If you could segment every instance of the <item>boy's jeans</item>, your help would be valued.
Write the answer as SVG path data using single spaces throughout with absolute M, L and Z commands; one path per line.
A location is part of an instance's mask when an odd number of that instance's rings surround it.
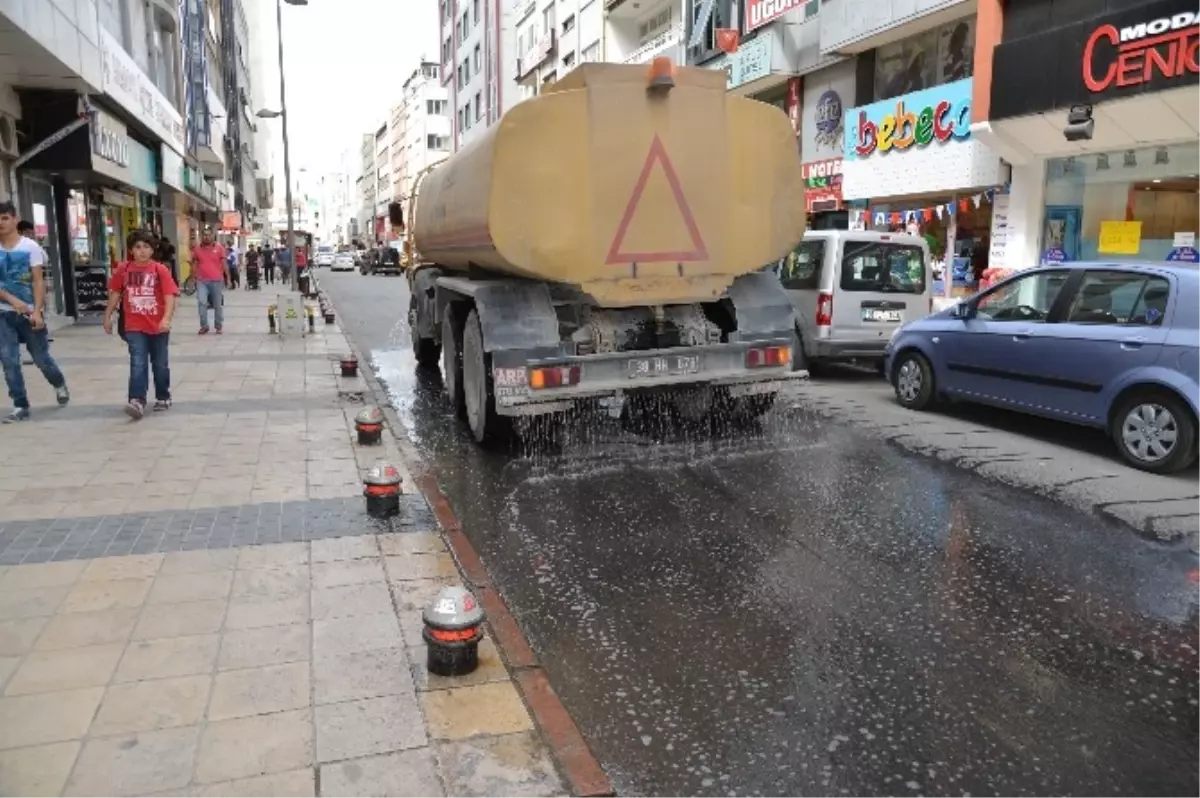
M 130 355 L 130 373 L 128 387 L 128 398 L 146 403 L 148 388 L 148 365 L 152 368 L 156 401 L 167 401 L 171 400 L 170 387 L 170 374 L 168 357 L 169 343 L 169 333 L 148 334 L 141 332 L 126 331 L 126 338 Z
M 223 328 L 223 295 L 224 285 L 223 281 L 197 281 L 197 296 L 200 325 L 203 330 L 208 328 L 208 315 L 207 308 L 210 301 L 213 307 L 215 328 Z
M 21 366 L 20 345 L 25 344 L 35 364 L 54 388 L 65 386 L 65 378 L 49 352 L 48 329 L 33 330 L 31 321 L 26 317 L 13 311 L 0 311 L 0 358 L 10 397 L 15 408 L 29 408 L 29 403 Z

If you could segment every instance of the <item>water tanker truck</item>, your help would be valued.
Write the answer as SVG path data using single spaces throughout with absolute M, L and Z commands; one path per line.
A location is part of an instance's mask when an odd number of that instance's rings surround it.
M 780 109 L 726 93 L 724 72 L 675 66 L 662 58 L 649 65 L 587 64 L 510 110 L 494 125 L 419 180 L 409 208 L 409 321 L 416 360 L 425 367 L 441 366 L 447 398 L 479 442 L 510 430 L 514 419 L 560 414 L 585 401 L 598 401 L 609 408 L 648 397 L 694 419 L 719 412 L 752 417 L 767 411 L 779 390 L 805 373 L 791 371 L 794 312 L 774 273 L 759 270 L 790 252 L 804 233 L 803 183 L 793 128 Z

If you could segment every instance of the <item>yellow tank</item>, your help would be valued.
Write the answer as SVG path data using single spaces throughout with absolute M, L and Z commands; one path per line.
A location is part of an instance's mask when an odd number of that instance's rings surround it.
M 471 264 L 501 273 L 576 286 L 604 308 L 708 301 L 724 292 L 736 276 L 755 270 L 789 253 L 804 233 L 804 187 L 795 135 L 785 114 L 771 105 L 725 94 L 725 72 L 696 68 L 674 68 L 672 88 L 650 88 L 651 67 L 587 63 L 537 97 L 516 105 L 494 126 L 439 166 L 419 186 L 412 232 L 421 260 L 452 269 L 465 269 Z

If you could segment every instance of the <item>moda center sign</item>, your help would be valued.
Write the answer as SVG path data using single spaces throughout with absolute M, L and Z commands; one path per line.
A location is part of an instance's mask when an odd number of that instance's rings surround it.
M 1196 0 L 1150 0 L 1119 11 L 1091 16 L 1048 29 L 1028 24 L 1029 33 L 1003 41 L 994 51 L 990 118 L 999 119 L 1144 94 L 1194 86 L 1200 82 L 1200 13 Z
M 1200 50 L 1200 15 L 1193 10 L 1118 28 L 1112 23 L 1100 25 L 1088 38 L 1083 55 L 1082 73 L 1085 85 L 1091 92 L 1102 93 L 1113 87 L 1128 87 L 1150 82 L 1157 76 L 1169 80 L 1190 73 L 1200 73 L 1198 54 Z

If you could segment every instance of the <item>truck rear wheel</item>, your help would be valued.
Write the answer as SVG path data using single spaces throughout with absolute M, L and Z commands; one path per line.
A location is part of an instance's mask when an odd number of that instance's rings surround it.
M 457 417 L 464 418 L 466 414 L 463 384 L 463 367 L 462 346 L 463 330 L 456 307 L 452 304 L 446 306 L 442 324 L 442 366 L 443 382 L 449 402 Z
M 467 318 L 462 337 L 463 387 L 467 423 L 476 441 L 482 443 L 486 440 L 505 437 L 509 427 L 507 420 L 496 413 L 490 364 L 491 358 L 485 351 L 481 326 L 477 311 L 472 309 Z
M 419 334 L 418 316 L 419 312 L 416 297 L 410 298 L 409 318 L 410 333 L 414 356 L 419 366 L 431 369 L 437 368 L 441 351 L 441 348 L 437 341 L 431 338 L 421 338 Z

